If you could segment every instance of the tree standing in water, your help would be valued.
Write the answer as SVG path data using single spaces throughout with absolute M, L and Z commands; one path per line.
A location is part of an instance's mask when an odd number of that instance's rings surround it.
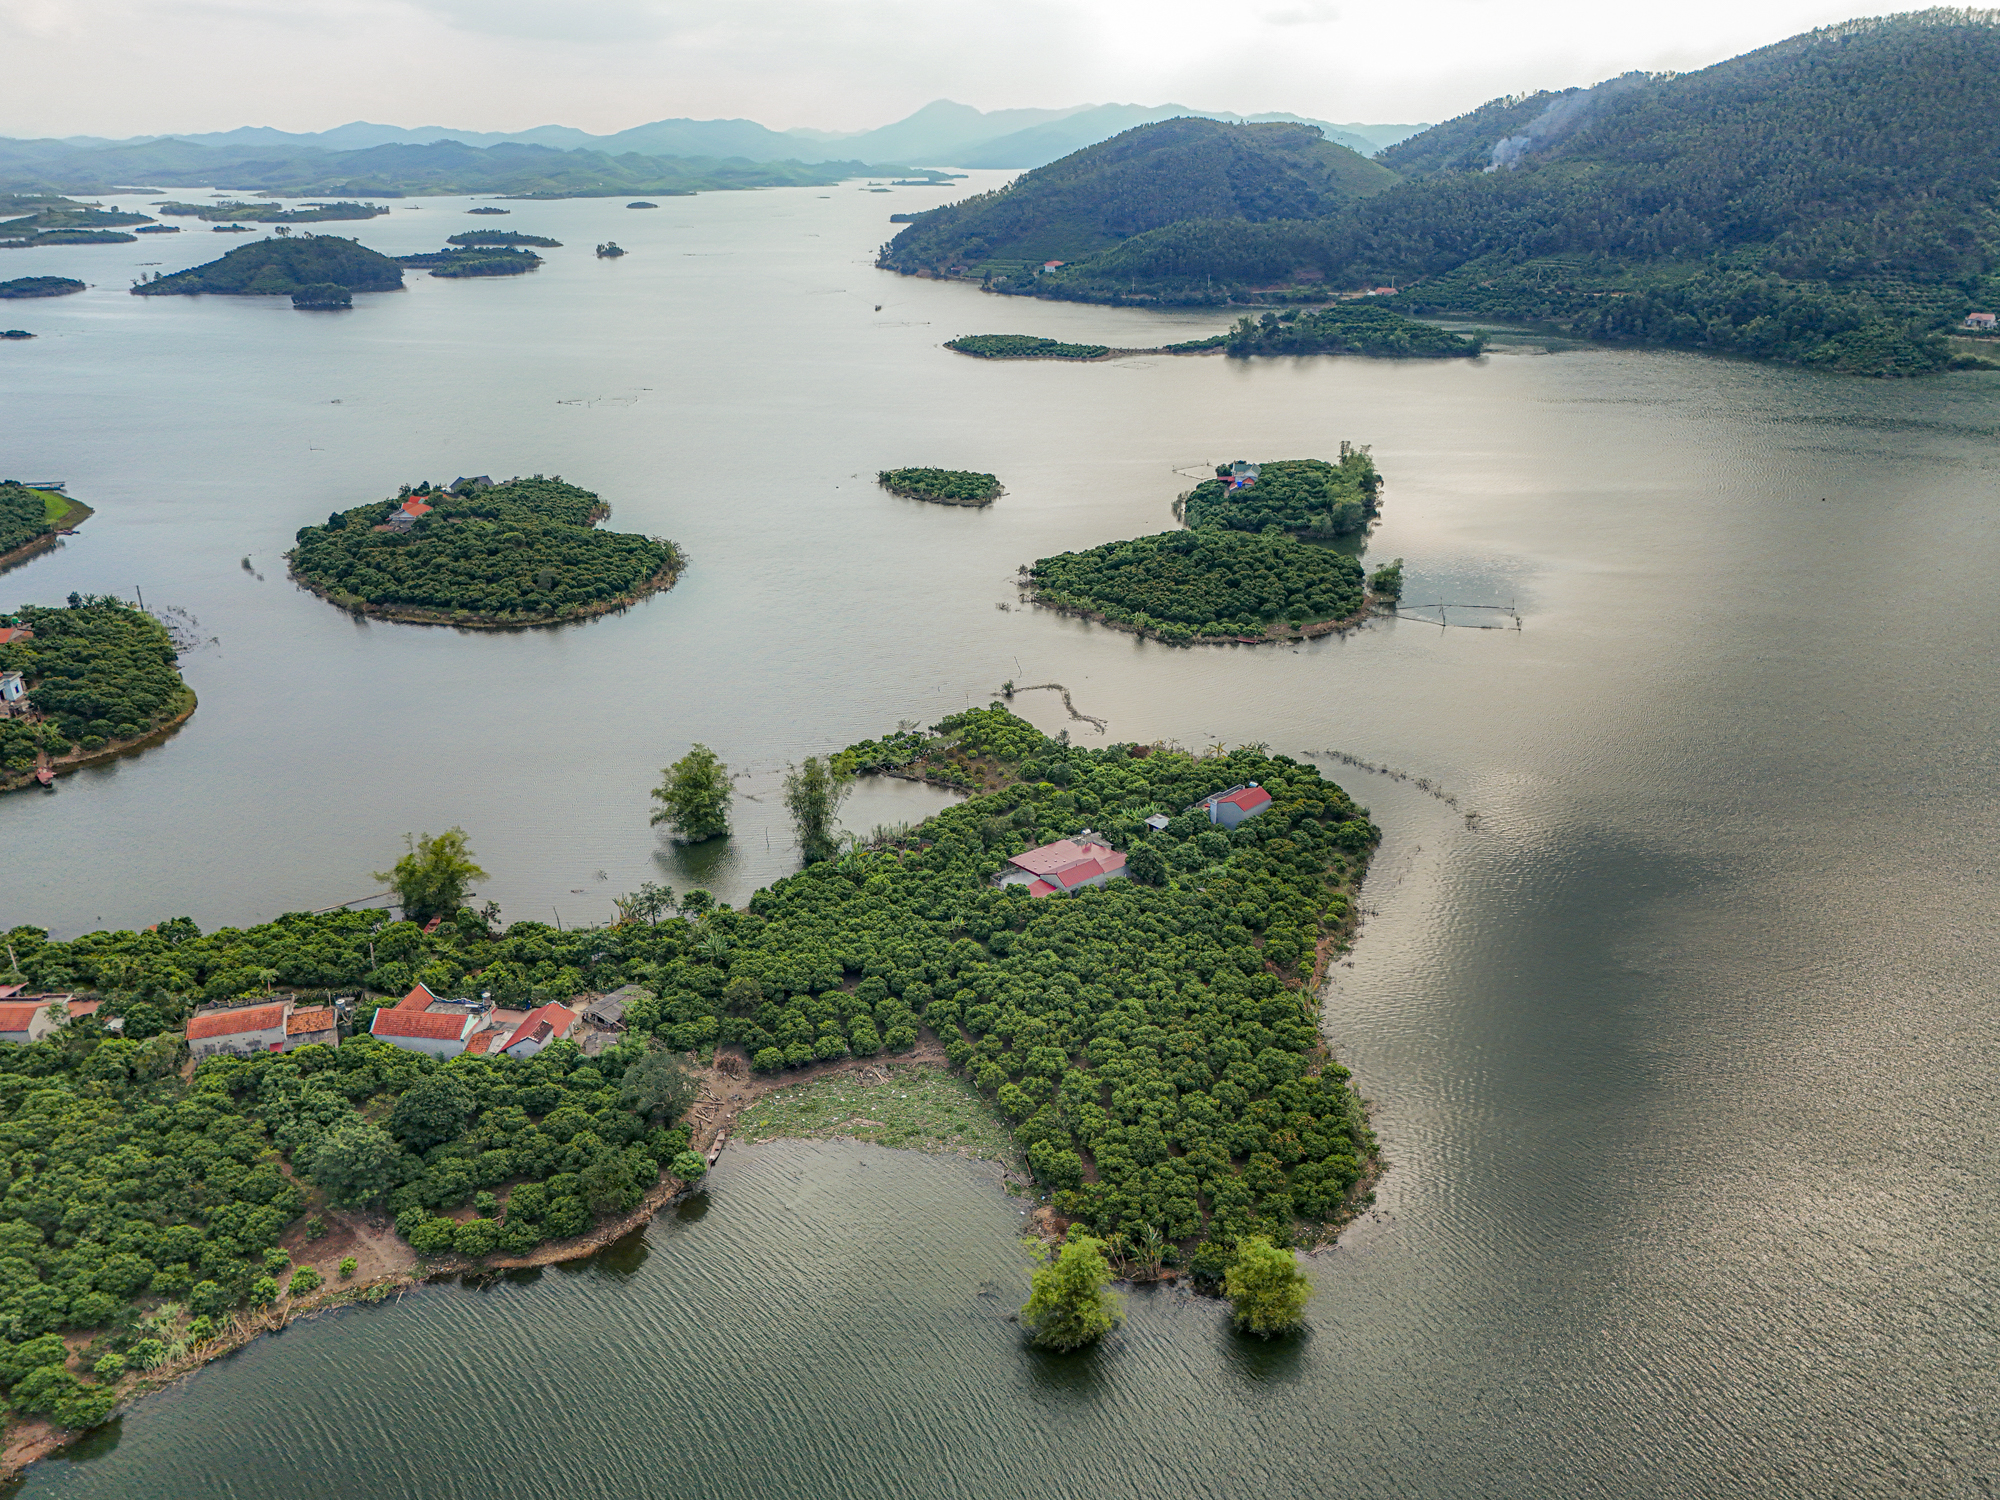
M 706 745 L 695 743 L 689 753 L 664 770 L 662 783 L 650 795 L 662 806 L 651 815 L 651 825 L 670 824 L 681 839 L 691 844 L 728 836 L 732 792 L 727 767 Z
M 788 773 L 784 782 L 786 804 L 793 818 L 797 840 L 807 864 L 833 857 L 838 851 L 836 832 L 838 809 L 851 788 L 851 781 L 835 774 L 830 761 L 810 756 L 801 765 Z
M 475 863 L 463 829 L 455 826 L 438 835 L 405 836 L 407 852 L 390 871 L 374 872 L 373 878 L 394 886 L 404 918 L 421 925 L 432 918 L 451 915 L 463 905 L 470 881 L 487 878 L 487 873 Z
M 1292 1251 L 1276 1248 L 1268 1237 L 1252 1236 L 1240 1242 L 1236 1257 L 1225 1273 L 1224 1287 L 1231 1304 L 1237 1329 L 1268 1338 L 1294 1330 L 1304 1324 L 1305 1306 L 1313 1291 L 1312 1283 L 1298 1268 Z
M 1033 1274 L 1030 1298 L 1021 1310 L 1020 1320 L 1038 1346 L 1063 1351 L 1077 1350 L 1098 1342 L 1123 1319 L 1117 1299 L 1105 1290 L 1110 1278 L 1110 1268 L 1104 1254 L 1105 1243 L 1073 1226 L 1057 1257 Z

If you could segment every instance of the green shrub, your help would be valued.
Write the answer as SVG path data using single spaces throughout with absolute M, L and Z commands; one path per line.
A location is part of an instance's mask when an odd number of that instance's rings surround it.
M 668 1167 L 671 1174 L 685 1182 L 692 1182 L 704 1176 L 707 1170 L 707 1163 L 701 1155 L 691 1150 L 684 1150 L 674 1155 Z
M 307 1294 L 318 1289 L 323 1284 L 324 1278 L 318 1270 L 312 1267 L 301 1267 L 293 1272 L 288 1285 L 288 1295 L 295 1297 Z
M 354 1275 L 358 1266 L 357 1257 L 349 1256 L 341 1259 L 338 1265 L 338 1276 L 343 1280 L 350 1280 Z

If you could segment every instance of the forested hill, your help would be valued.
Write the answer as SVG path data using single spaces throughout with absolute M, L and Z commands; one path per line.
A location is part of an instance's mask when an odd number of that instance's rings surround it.
M 1309 222 L 1168 224 L 1037 282 L 1038 294 L 1093 300 L 1214 301 L 1258 287 L 1400 285 L 1403 306 L 1549 321 L 1586 335 L 1682 344 L 1870 373 L 1917 373 L 1947 362 L 1941 333 L 1971 310 L 2000 301 L 2000 13 L 1939 10 L 1828 27 L 1688 75 L 1626 75 L 1591 89 L 1499 100 L 1389 148 L 1379 159 L 1406 179 Z
M 1395 174 L 1344 147 L 1331 143 L 1314 126 L 1283 123 L 1235 125 L 1187 116 L 1142 126 L 1026 174 L 1005 188 L 922 214 L 886 248 L 882 264 L 903 271 L 1014 273 L 1054 260 L 1077 260 L 1148 230 L 1190 219 L 1257 221 L 1319 218 L 1349 201 L 1395 184 Z

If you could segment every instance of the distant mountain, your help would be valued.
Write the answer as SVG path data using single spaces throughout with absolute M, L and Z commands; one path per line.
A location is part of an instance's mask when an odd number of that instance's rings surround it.
M 266 127 L 244 127 L 222 132 L 110 139 L 80 135 L 52 143 L 91 150 L 132 149 L 165 140 L 240 153 L 361 150 L 384 145 L 425 145 L 451 140 L 474 148 L 513 144 L 663 156 L 742 158 L 755 162 L 857 160 L 918 165 L 1026 168 L 1041 165 L 1143 123 L 1187 115 L 1239 121 L 1247 117 L 1188 109 L 1182 106 L 1082 105 L 1052 109 L 1008 109 L 985 112 L 946 100 L 937 100 L 896 123 L 864 131 L 771 130 L 750 120 L 663 119 L 604 136 L 557 124 L 515 132 L 480 132 L 435 125 L 404 127 L 357 121 L 322 132 L 288 132 Z M 1395 125 L 1335 125 L 1311 119 L 1337 142 L 1367 155 L 1424 127 Z M 1285 113 L 1248 116 L 1252 121 L 1296 121 L 1303 118 Z
M 1680 76 L 1627 74 L 1593 88 L 1500 99 L 1388 148 L 1379 160 L 1406 180 L 1312 220 L 1257 218 L 1167 223 L 1033 282 L 1036 295 L 1107 301 L 1295 300 L 1320 287 L 1400 286 L 1397 306 L 1549 323 L 1580 335 L 1701 347 L 1861 373 L 1916 374 L 1957 361 L 1941 336 L 1971 310 L 1993 310 L 2000 288 L 2000 12 L 1937 10 L 1828 27 Z
M 1044 260 L 1082 260 L 1150 230 L 1183 221 L 1252 222 L 1316 219 L 1355 199 L 1382 191 L 1398 181 L 1392 172 L 1300 123 L 1228 124 L 1195 116 L 1143 125 L 1029 172 L 1005 188 L 922 214 L 885 249 L 882 264 L 907 273 L 991 275 L 1024 285 Z

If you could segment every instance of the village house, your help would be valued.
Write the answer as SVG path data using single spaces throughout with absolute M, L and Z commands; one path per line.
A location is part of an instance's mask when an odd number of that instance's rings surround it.
M 35 639 L 32 628 L 20 626 L 0 626 L 0 645 L 20 643 Z
M 1039 898 L 1105 884 L 1112 878 L 1127 878 L 1125 854 L 1097 841 L 1088 829 L 1075 840 L 1064 839 L 1011 857 L 996 881 L 1001 886 L 1025 884 L 1031 897 Z
M 51 1012 L 51 1001 L 40 996 L 9 1003 L 0 1003 L 0 1041 L 24 1045 L 40 1040 L 56 1027 L 58 1022 Z
M 1996 331 L 1996 314 L 1989 311 L 1975 311 L 1966 316 L 1964 327 L 1989 332 Z
M 485 1020 L 490 1008 L 468 1001 L 447 1001 L 436 996 L 420 982 L 395 1006 L 376 1010 L 369 1034 L 394 1046 L 439 1058 L 455 1057 L 467 1049 L 468 1041 Z
M 217 1009 L 192 1016 L 187 1023 L 186 1032 L 190 1053 L 197 1062 L 220 1055 L 244 1056 L 285 1050 L 286 1024 L 293 1008 L 291 1001 L 285 1000 L 253 1005 Z
M 1201 801 L 1197 806 L 1207 812 L 1211 822 L 1231 831 L 1245 820 L 1261 813 L 1271 804 L 1270 794 L 1255 783 L 1250 783 L 1231 788 Z
M 559 1004 L 551 1002 L 529 1012 L 512 1034 L 492 1049 L 511 1057 L 522 1059 L 534 1056 L 547 1046 L 570 1036 L 580 1023 L 579 1014 Z
M 291 1051 L 301 1047 L 318 1044 L 337 1047 L 339 1042 L 337 1013 L 330 1007 L 318 1007 L 295 1011 L 287 1018 L 284 1051 Z
M 11 704 L 23 698 L 27 692 L 23 675 L 20 671 L 8 671 L 0 674 L 0 702 Z

